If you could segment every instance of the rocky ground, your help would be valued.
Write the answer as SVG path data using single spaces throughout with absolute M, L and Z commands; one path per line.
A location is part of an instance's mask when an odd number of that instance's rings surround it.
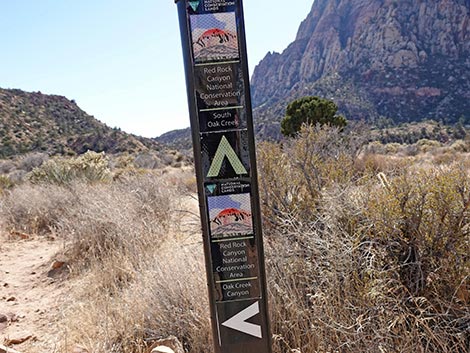
M 56 257 L 62 246 L 62 242 L 53 238 L 37 237 L 31 238 L 26 235 L 17 234 L 14 239 L 3 236 L 0 248 L 0 352 L 14 352 L 13 349 L 22 353 L 58 352 L 60 342 L 57 341 L 57 337 L 61 337 L 57 323 L 60 316 L 60 309 L 66 293 L 68 284 L 62 279 L 67 269 L 67 264 Z

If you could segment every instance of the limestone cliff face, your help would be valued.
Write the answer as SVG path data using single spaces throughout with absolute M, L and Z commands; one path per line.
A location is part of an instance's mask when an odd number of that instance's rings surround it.
M 335 100 L 346 115 L 355 118 L 383 115 L 400 120 L 417 120 L 426 118 L 459 117 L 465 114 L 470 119 L 470 0 L 315 0 L 310 13 L 300 26 L 296 39 L 282 54 L 268 53 L 255 69 L 252 79 L 252 93 L 255 106 L 272 107 L 277 106 L 278 114 L 282 110 L 280 105 L 290 99 L 309 94 L 317 94 Z

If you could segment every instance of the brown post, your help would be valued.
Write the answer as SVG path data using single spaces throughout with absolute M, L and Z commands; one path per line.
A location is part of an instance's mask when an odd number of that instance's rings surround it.
M 267 308 L 266 284 L 254 137 L 242 0 L 175 0 L 178 10 L 185 68 L 188 100 L 190 115 L 201 219 L 203 233 L 209 297 L 215 353 L 271 353 L 271 341 Z

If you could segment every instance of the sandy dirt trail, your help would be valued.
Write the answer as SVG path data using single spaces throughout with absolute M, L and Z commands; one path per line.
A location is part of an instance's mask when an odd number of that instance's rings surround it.
M 61 265 L 54 256 L 60 252 L 63 242 L 39 237 L 20 240 L 9 240 L 0 235 L 0 343 L 22 353 L 50 353 L 59 352 L 59 339 L 63 334 L 57 324 L 60 313 L 61 305 L 64 301 L 68 282 L 61 280 L 60 273 L 66 271 L 66 264 L 55 270 L 52 267 Z

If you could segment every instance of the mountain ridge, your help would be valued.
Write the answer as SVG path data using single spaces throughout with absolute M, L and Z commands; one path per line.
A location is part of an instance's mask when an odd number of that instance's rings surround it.
M 47 95 L 40 92 L 28 92 L 18 89 L 6 89 L 0 88 L 0 158 L 5 158 L 20 154 L 25 154 L 31 152 L 43 152 L 53 155 L 74 155 L 83 153 L 89 150 L 111 153 L 156 151 L 163 152 L 164 147 L 154 140 L 126 133 L 117 128 L 111 128 L 96 119 L 79 108 L 75 101 L 59 95 Z
M 450 119 L 454 121 L 470 110 L 470 0 L 397 1 L 385 0 L 358 0 L 353 3 L 343 0 L 316 0 L 313 4 L 310 13 L 300 25 L 296 38 L 282 53 L 270 53 L 255 67 L 252 79 L 252 94 L 258 134 L 271 136 L 274 124 L 279 122 L 289 101 L 307 95 L 318 95 L 335 101 L 340 106 L 340 112 L 353 119 L 365 118 L 371 120 L 384 116 L 403 122 L 427 119 Z

